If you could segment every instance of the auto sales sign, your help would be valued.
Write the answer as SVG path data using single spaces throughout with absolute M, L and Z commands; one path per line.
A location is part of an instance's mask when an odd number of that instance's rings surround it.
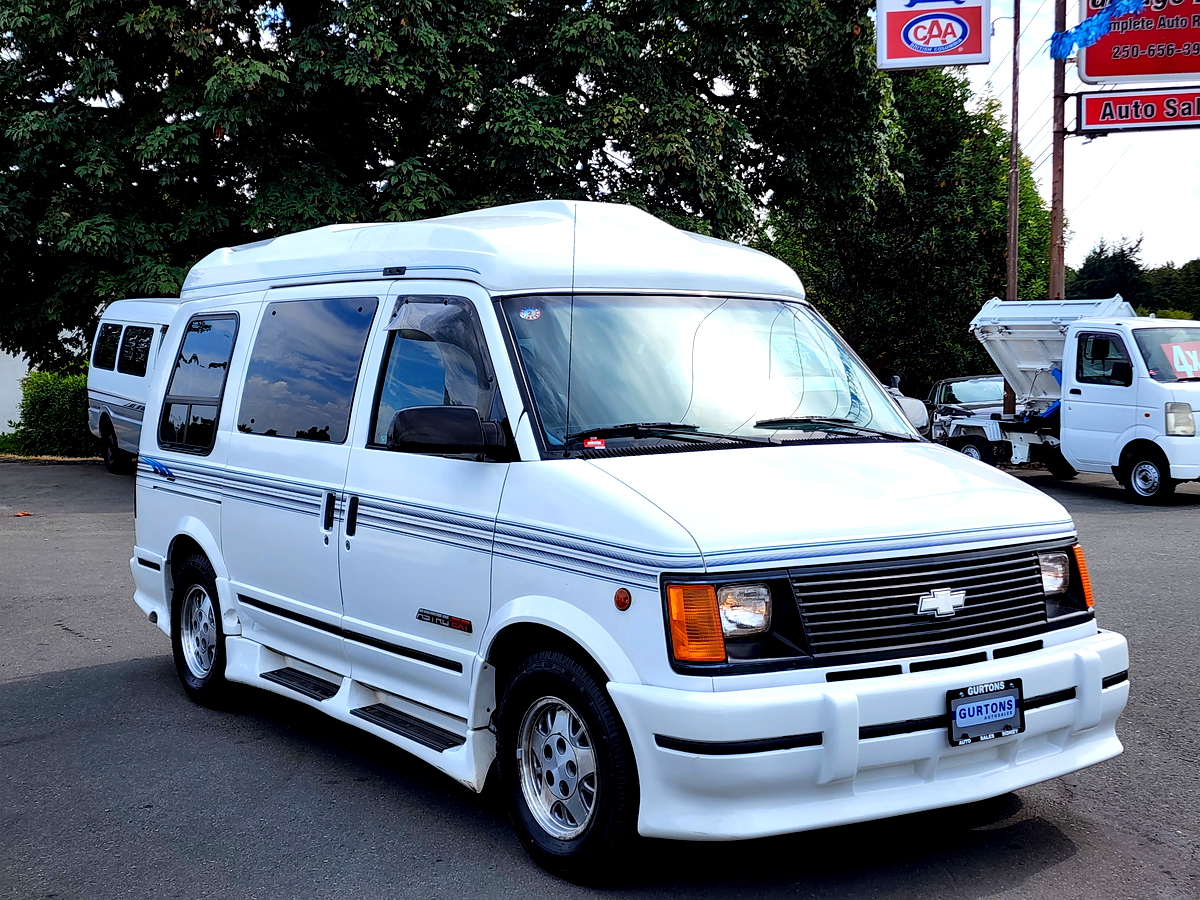
M 903 69 L 983 63 L 990 62 L 990 0 L 877 0 L 877 62 L 880 69 Z

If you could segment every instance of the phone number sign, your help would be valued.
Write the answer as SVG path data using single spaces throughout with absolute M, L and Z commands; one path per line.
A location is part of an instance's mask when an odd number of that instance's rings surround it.
M 1148 0 L 1141 14 L 1112 19 L 1110 32 L 1095 44 L 1078 52 L 1078 67 L 1081 80 L 1091 84 L 1194 81 L 1200 78 L 1200 0 Z M 1099 14 L 1108 4 L 1110 0 L 1081 0 L 1081 19 Z
M 1097 134 L 1121 131 L 1153 130 L 1168 128 L 1200 127 L 1200 86 L 1180 89 L 1111 91 L 1078 95 L 1077 131 Z
M 877 64 L 880 69 L 905 69 L 985 63 L 990 60 L 990 0 L 877 0 Z

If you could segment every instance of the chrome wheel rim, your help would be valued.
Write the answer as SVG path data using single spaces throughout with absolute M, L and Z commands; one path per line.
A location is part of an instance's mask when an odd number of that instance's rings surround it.
M 960 452 L 964 455 L 978 461 L 982 461 L 982 454 L 979 448 L 975 444 L 969 443 L 963 446 Z
M 198 679 L 205 679 L 212 671 L 215 659 L 218 634 L 213 603 L 207 591 L 201 585 L 192 585 L 188 590 L 181 608 L 181 643 L 184 657 L 191 674 Z
M 580 716 L 569 704 L 557 697 L 543 697 L 532 704 L 524 715 L 519 729 L 518 763 L 522 791 L 526 805 L 541 828 L 549 835 L 560 840 L 573 840 L 585 831 L 595 814 L 598 789 L 595 752 L 589 733 Z
M 1158 491 L 1161 481 L 1161 474 L 1157 465 L 1146 460 L 1135 464 L 1131 474 L 1131 483 L 1135 491 L 1141 496 L 1151 496 Z

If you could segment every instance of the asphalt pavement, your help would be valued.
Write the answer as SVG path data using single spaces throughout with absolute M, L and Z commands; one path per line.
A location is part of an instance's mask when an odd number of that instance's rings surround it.
M 1035 472 L 1019 476 L 1059 499 L 1074 514 L 1095 582 L 1101 626 L 1124 632 L 1131 644 L 1131 701 L 1119 726 L 1125 755 L 1088 770 L 967 807 L 753 842 L 706 844 L 650 842 L 623 885 L 602 891 L 568 884 L 543 873 L 526 858 L 491 795 L 478 796 L 382 741 L 278 696 L 245 689 L 229 710 L 213 711 L 191 704 L 176 681 L 168 641 L 134 606 L 128 562 L 133 539 L 132 479 L 107 475 L 99 465 L 0 464 L 0 898 L 459 898 L 544 897 L 755 898 L 1191 898 L 1200 897 L 1200 596 L 1200 485 L 1185 485 L 1169 507 L 1129 505 L 1111 479 L 1086 475 L 1062 484 Z

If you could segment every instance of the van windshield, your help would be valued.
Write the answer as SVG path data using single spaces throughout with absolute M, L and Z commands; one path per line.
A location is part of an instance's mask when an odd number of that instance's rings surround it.
M 1151 377 L 1159 382 L 1200 381 L 1200 327 L 1186 327 L 1173 327 L 1138 328 L 1134 332 L 1136 342 Z
M 548 442 L 551 446 L 600 446 L 594 442 L 603 436 L 661 440 L 664 436 L 719 435 L 759 442 L 854 436 L 916 438 L 912 430 L 878 382 L 824 321 L 802 303 L 774 300 L 703 297 L 628 296 L 513 297 L 503 302 Z

